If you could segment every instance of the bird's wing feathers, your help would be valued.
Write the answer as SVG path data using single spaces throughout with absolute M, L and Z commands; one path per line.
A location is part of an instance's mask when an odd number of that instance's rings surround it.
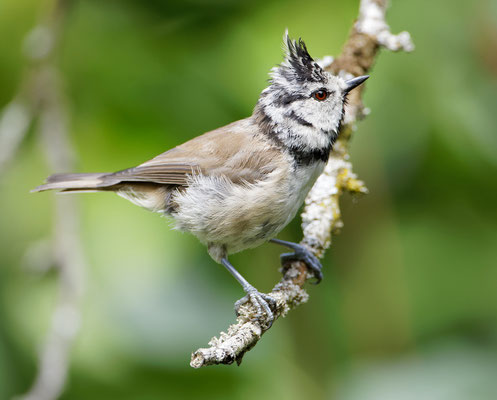
M 258 127 L 247 118 L 207 133 L 197 137 L 150 160 L 136 167 L 114 173 L 109 178 L 116 178 L 123 182 L 148 182 L 186 186 L 190 175 L 198 173 L 206 175 L 222 175 L 235 183 L 240 182 L 254 182 L 261 179 L 268 173 L 276 168 L 277 159 L 281 158 L 281 153 L 256 136 Z
M 170 163 L 164 162 L 163 164 L 151 165 L 143 165 L 117 172 L 112 175 L 113 178 L 117 178 L 122 182 L 150 182 L 162 184 L 185 185 L 187 181 L 187 177 L 200 169 L 195 164 L 177 163 Z

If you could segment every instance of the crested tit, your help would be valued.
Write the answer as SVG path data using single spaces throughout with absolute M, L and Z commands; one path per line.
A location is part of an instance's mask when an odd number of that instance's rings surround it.
M 111 191 L 146 209 L 168 215 L 174 220 L 176 229 L 192 233 L 207 246 L 208 252 L 215 261 L 225 266 L 241 284 L 247 295 L 236 303 L 236 308 L 248 301 L 254 304 L 260 316 L 265 313 L 270 324 L 273 319 L 272 307 L 274 300 L 270 296 L 259 292 L 244 279 L 228 261 L 228 255 L 257 246 L 269 240 L 291 248 L 295 252 L 282 255 L 282 261 L 301 260 L 321 279 L 321 263 L 303 246 L 274 238 L 295 216 L 310 189 L 324 168 L 343 119 L 345 101 L 348 92 L 366 80 L 368 75 L 346 80 L 325 71 L 313 60 L 302 40 L 291 40 L 286 33 L 284 41 L 286 53 L 283 63 L 273 68 L 269 86 L 263 90 L 251 116 L 204 134 L 161 154 L 138 166 L 112 173 L 55 174 L 47 178 L 46 183 L 38 187 L 34 191 L 54 189 L 66 192 Z

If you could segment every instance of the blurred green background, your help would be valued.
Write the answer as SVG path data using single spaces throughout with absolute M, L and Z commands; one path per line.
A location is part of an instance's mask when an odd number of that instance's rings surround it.
M 372 113 L 359 124 L 350 150 L 355 170 L 372 192 L 358 201 L 346 196 L 342 200 L 345 227 L 323 262 L 325 278 L 319 286 L 309 286 L 310 301 L 276 324 L 240 366 L 218 366 L 195 371 L 189 367 L 190 354 L 234 320 L 233 302 L 243 294 L 235 280 L 211 260 L 194 237 L 169 230 L 167 221 L 111 194 L 80 195 L 83 244 L 87 262 L 82 328 L 73 348 L 67 386 L 62 399 L 244 399 L 259 398 L 364 400 L 407 399 L 497 399 L 497 44 L 497 3 L 493 1 L 397 1 L 393 1 L 387 18 L 393 32 L 409 30 L 417 48 L 412 54 L 381 52 L 368 83 L 364 101 Z M 56 61 L 62 74 L 70 115 L 70 136 L 78 155 L 77 172 L 111 171 L 133 166 L 203 132 L 249 115 L 266 81 L 269 68 L 282 61 L 281 38 L 285 28 L 305 40 L 313 57 L 339 53 L 357 14 L 358 1 L 318 0 L 310 2 L 273 0 L 105 1 L 78 1 L 66 17 Z M 25 392 L 34 380 L 38 352 L 49 326 L 56 295 L 56 273 L 30 269 L 26 254 L 41 241 L 51 238 L 54 193 L 29 194 L 49 173 L 36 132 L 32 131 L 0 181 L 0 400 Z M 46 0 L 1 0 L 0 11 L 0 106 L 7 104 L 18 89 L 23 70 L 22 40 L 51 2 Z M 268 244 L 232 257 L 233 264 L 259 289 L 267 292 L 278 279 L 278 255 L 282 249 Z M 279 237 L 297 242 L 301 237 L 298 217 Z

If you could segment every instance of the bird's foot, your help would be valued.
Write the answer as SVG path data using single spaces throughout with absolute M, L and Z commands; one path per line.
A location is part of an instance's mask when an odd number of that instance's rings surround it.
M 304 262 L 307 266 L 313 273 L 317 281 L 314 283 L 317 284 L 321 281 L 323 277 L 322 270 L 322 265 L 316 256 L 310 252 L 307 248 L 301 245 L 296 243 L 288 242 L 277 239 L 271 239 L 275 243 L 280 244 L 290 248 L 294 250 L 294 253 L 285 253 L 280 256 L 280 259 L 283 266 L 287 263 L 295 261 L 300 261 Z
M 256 313 L 255 318 L 259 321 L 269 329 L 274 321 L 274 315 L 272 309 L 275 309 L 276 305 L 276 302 L 274 298 L 267 294 L 259 292 L 258 290 L 251 286 L 250 287 L 244 288 L 247 294 L 247 295 L 240 299 L 235 303 L 235 308 L 237 315 L 240 315 L 240 308 L 247 303 L 251 303 L 256 309 Z
M 259 321 L 264 330 L 266 330 L 270 328 L 274 320 L 274 315 L 271 306 L 274 310 L 276 307 L 276 302 L 274 298 L 267 294 L 261 293 L 246 281 L 229 262 L 226 257 L 221 259 L 221 264 L 225 266 L 228 270 L 238 281 L 242 286 L 246 294 L 247 295 L 235 303 L 235 309 L 238 317 L 243 313 L 241 307 L 250 302 L 256 308 L 256 314 L 252 317 Z

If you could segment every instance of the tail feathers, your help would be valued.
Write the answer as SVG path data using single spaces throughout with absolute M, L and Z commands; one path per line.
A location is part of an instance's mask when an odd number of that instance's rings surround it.
M 104 188 L 108 187 L 120 182 L 120 180 L 112 177 L 112 174 L 106 173 L 83 173 L 79 174 L 55 174 L 47 178 L 46 183 L 35 188 L 30 192 L 37 192 L 49 190 L 60 190 L 65 192 L 76 191 L 85 191 L 104 190 Z

